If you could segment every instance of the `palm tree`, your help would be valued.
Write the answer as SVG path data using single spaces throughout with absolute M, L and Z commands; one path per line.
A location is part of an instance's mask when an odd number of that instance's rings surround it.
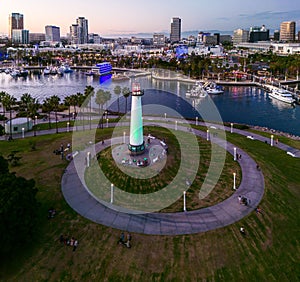
M 53 109 L 55 112 L 56 128 L 56 133 L 58 133 L 58 124 L 57 113 L 60 102 L 60 98 L 56 95 L 54 95 L 50 97 L 50 104 L 51 104 Z
M 5 112 L 6 110 L 3 104 L 3 101 L 4 97 L 8 94 L 4 91 L 1 91 L 0 94 L 0 102 L 2 105 L 3 109 L 3 113 L 4 119 L 3 119 L 5 123 Z
M 68 108 L 68 112 L 69 122 L 70 125 L 70 114 L 72 102 L 72 97 L 70 96 L 68 96 L 64 98 L 64 102 L 65 106 L 69 107 Z
M 105 91 L 104 94 L 106 106 L 106 110 L 108 110 L 107 102 L 111 100 L 112 95 L 110 91 Z
M 94 95 L 95 94 L 94 89 L 94 87 L 93 87 L 89 85 L 87 86 L 86 87 L 84 91 L 85 98 L 88 98 L 89 100 L 89 111 L 90 111 L 89 115 L 89 119 L 90 131 L 91 129 L 91 116 L 92 112 L 91 99 Z
M 74 109 L 74 118 L 77 114 L 77 110 L 76 107 L 78 106 L 79 100 L 78 102 L 79 97 L 80 96 L 78 95 L 82 93 L 77 93 L 78 94 L 74 94 L 70 96 L 70 103 L 72 107 L 73 105 Z
M 125 101 L 125 117 L 127 113 L 127 98 L 129 97 L 130 93 L 130 89 L 128 87 L 124 87 L 122 90 L 122 93 L 126 100 Z
M 29 103 L 28 108 L 29 115 L 32 119 L 33 121 L 34 119 L 34 126 L 36 126 L 36 119 L 38 111 L 40 107 L 40 105 L 38 101 L 38 99 L 34 98 L 31 99 L 33 100 Z M 34 127 L 34 136 L 36 136 L 36 127 Z
M 106 92 L 102 89 L 99 89 L 96 94 L 95 103 L 99 105 L 99 113 L 101 116 L 101 126 L 103 129 L 103 107 L 106 102 L 105 93 Z
M 7 110 L 9 110 L 10 114 L 10 134 L 9 138 L 12 139 L 12 111 L 13 107 L 16 103 L 16 98 L 6 93 L 5 94 L 2 99 L 2 103 L 3 107 Z
M 117 96 L 118 108 L 118 115 L 120 112 L 119 101 L 119 97 L 121 93 L 121 88 L 118 84 L 116 87 L 115 85 L 114 92 Z
M 83 112 L 83 107 L 87 106 L 86 105 L 85 100 L 86 102 L 85 96 L 81 93 L 79 92 L 76 94 L 77 98 L 77 105 L 81 110 L 79 111 Z M 84 116 L 82 113 L 81 117 L 82 115 L 82 120 L 83 130 L 85 130 L 84 120 Z
M 32 97 L 30 94 L 26 93 L 22 95 L 20 99 L 21 105 L 21 107 L 25 110 L 26 114 L 27 122 L 27 127 L 29 130 L 29 114 L 28 107 L 29 109 L 29 104 L 32 103 L 33 98 Z
M 47 112 L 48 113 L 49 129 L 51 129 L 51 116 L 50 116 L 52 109 L 53 111 L 53 106 L 49 97 L 47 98 L 43 101 L 43 106 L 42 104 L 43 111 Z

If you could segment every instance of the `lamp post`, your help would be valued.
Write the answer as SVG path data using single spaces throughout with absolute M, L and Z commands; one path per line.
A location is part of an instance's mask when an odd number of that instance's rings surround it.
M 108 117 L 106 120 L 106 126 L 108 129 Z
M 24 133 L 25 129 L 23 127 L 22 130 L 22 137 L 23 139 L 25 134 Z
M 127 142 L 125 140 L 126 136 L 126 132 L 124 130 L 123 135 L 123 143 Z
M 234 161 L 238 160 L 237 159 L 237 155 L 236 150 L 237 150 L 235 146 L 234 148 Z
M 165 122 L 166 120 L 167 114 L 165 112 L 164 114 Z
M 87 152 L 87 167 L 90 167 L 90 152 Z
M 114 185 L 115 184 L 111 183 L 111 195 L 110 202 L 112 205 L 113 201 L 113 195 L 114 189 Z
M 183 211 L 186 212 L 186 191 L 183 191 Z
M 273 146 L 273 141 L 274 135 L 271 135 L 270 145 Z
M 207 135 L 206 138 L 208 142 L 209 140 L 209 130 L 207 130 Z
M 198 124 L 198 117 L 196 117 L 196 127 Z
M 233 133 L 233 123 L 231 123 L 231 131 L 229 132 Z
M 34 138 L 36 135 L 36 130 L 37 120 L 37 116 L 35 116 L 34 123 Z
M 177 132 L 177 121 L 175 121 L 175 129 Z
M 70 124 L 71 123 L 67 122 L 67 132 L 69 132 L 69 128 Z
M 236 190 L 236 173 L 233 173 L 233 189 Z

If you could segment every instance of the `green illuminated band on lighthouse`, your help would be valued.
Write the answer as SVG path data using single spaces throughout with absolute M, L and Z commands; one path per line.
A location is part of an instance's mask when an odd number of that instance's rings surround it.
M 140 90 L 140 84 L 138 83 L 133 83 L 132 86 L 132 90 L 131 94 L 132 98 L 131 109 L 130 132 L 130 141 L 128 145 L 128 148 L 132 154 L 139 154 L 144 152 L 145 148 L 144 140 L 143 135 L 143 126 L 142 111 L 142 107 L 141 98 L 144 94 L 143 90 Z

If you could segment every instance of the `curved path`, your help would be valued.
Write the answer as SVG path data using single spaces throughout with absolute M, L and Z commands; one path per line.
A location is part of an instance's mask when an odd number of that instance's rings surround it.
M 86 155 L 85 151 L 78 154 L 75 158 L 81 158 L 82 167 L 77 171 L 73 161 L 71 162 L 62 178 L 62 191 L 65 198 L 69 205 L 76 211 L 83 216 L 97 223 L 127 231 L 147 234 L 164 235 L 173 235 L 197 233 L 224 227 L 240 220 L 254 210 L 261 200 L 264 193 L 264 180 L 262 172 L 257 170 L 255 161 L 244 151 L 238 148 L 237 153 L 241 154 L 242 158 L 238 160 L 242 170 L 242 181 L 237 191 L 230 197 L 222 202 L 210 207 L 192 211 L 172 213 L 158 213 L 136 214 L 130 214 L 117 211 L 102 204 L 98 201 L 89 193 L 87 188 L 81 181 L 78 173 L 83 174 L 85 169 L 84 160 Z M 218 138 L 212 138 L 211 141 L 225 148 L 233 155 L 234 145 Z M 238 204 L 238 195 L 243 195 L 251 200 L 251 204 L 247 206 Z M 206 133 L 198 130 L 193 130 L 196 135 L 206 138 Z M 96 148 L 97 152 L 110 145 L 104 145 L 97 143 Z M 186 127 L 178 126 L 178 130 L 186 130 Z M 165 127 L 173 128 L 172 124 L 164 124 Z M 160 122 L 156 124 L 162 125 Z M 155 122 L 150 123 L 155 125 Z

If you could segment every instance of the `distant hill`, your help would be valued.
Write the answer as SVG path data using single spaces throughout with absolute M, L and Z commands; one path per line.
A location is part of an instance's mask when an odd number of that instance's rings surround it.
M 118 34 L 111 34 L 103 35 L 104 38 L 109 38 L 107 37 L 114 38 L 119 38 L 117 37 L 126 38 L 134 37 L 141 38 L 152 38 L 154 33 L 161 33 L 168 37 L 170 36 L 170 33 L 165 31 L 160 31 L 162 32 L 144 33 Z M 182 34 L 182 38 L 186 38 L 191 35 L 196 36 L 197 36 L 200 31 L 212 33 L 219 33 L 222 35 L 232 35 L 233 33 L 233 31 L 229 31 L 211 30 L 193 30 L 191 31 L 183 31 Z

